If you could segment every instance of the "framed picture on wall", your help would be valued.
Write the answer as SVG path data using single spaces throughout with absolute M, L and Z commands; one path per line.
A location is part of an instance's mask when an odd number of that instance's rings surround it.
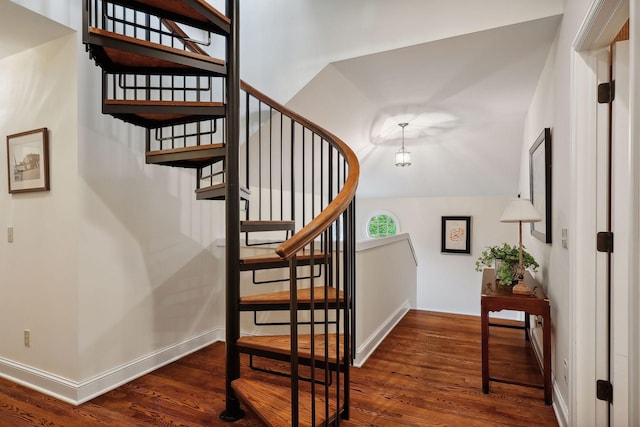
M 6 136 L 7 137 L 8 189 L 9 193 L 19 193 L 41 191 L 47 191 L 50 189 L 49 178 L 49 167 L 48 134 L 47 127 Z
M 531 233 L 533 236 L 546 243 L 552 243 L 551 204 L 552 187 L 551 137 L 551 132 L 550 128 L 545 128 L 529 150 L 530 194 L 531 201 L 541 217 L 541 222 L 530 223 Z
M 467 254 L 471 253 L 471 216 L 442 216 L 442 228 L 441 253 Z

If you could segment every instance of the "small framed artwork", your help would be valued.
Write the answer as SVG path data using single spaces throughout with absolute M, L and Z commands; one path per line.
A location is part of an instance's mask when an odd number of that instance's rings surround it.
M 551 209 L 552 191 L 551 132 L 550 128 L 545 128 L 529 150 L 530 194 L 531 201 L 543 220 L 530 224 L 532 235 L 545 243 L 552 243 L 552 238 Z
M 471 253 L 471 216 L 442 216 L 442 234 L 441 253 L 467 254 Z
M 50 188 L 49 177 L 49 167 L 48 132 L 47 127 L 6 136 L 7 137 L 8 187 L 9 193 L 18 193 L 42 191 L 48 191 Z

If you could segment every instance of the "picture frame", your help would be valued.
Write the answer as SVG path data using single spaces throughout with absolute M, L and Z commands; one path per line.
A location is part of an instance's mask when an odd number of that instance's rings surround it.
M 471 216 L 442 216 L 442 228 L 441 251 L 442 253 L 465 254 L 471 254 Z
M 551 128 L 545 128 L 531 147 L 529 151 L 529 166 L 530 200 L 542 218 L 541 222 L 535 222 L 530 224 L 531 234 L 538 239 L 546 243 L 552 243 L 552 164 Z
M 15 134 L 7 135 L 7 159 L 8 181 L 8 190 L 10 194 L 43 191 L 50 191 L 49 168 L 49 152 L 48 129 L 45 127 Z

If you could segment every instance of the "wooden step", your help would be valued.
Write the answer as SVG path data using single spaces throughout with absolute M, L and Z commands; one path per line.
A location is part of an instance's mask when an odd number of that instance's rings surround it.
M 230 33 L 230 19 L 219 11 L 212 7 L 209 3 L 203 0 L 113 0 L 114 3 L 120 4 L 167 19 L 187 24 L 194 27 L 203 29 L 225 35 Z
M 240 311 L 246 311 L 285 310 L 290 310 L 290 290 L 276 292 L 257 294 L 258 295 L 242 296 L 240 299 Z M 344 295 L 342 291 L 338 291 L 332 287 L 326 287 L 320 286 L 314 288 L 314 300 L 315 308 L 319 310 L 324 309 L 325 298 L 328 293 L 328 308 L 333 309 L 339 304 L 344 303 Z M 297 297 L 299 308 L 303 310 L 310 310 L 311 300 L 311 287 L 297 290 Z
M 166 101 L 117 100 L 106 100 L 103 106 L 103 113 L 109 114 L 122 120 L 131 123 L 151 129 L 171 125 L 195 122 L 200 120 L 221 118 L 225 116 L 225 104 L 217 102 Z
M 289 267 L 289 261 L 283 259 L 275 253 L 268 253 L 266 254 L 242 257 L 240 258 L 240 271 L 246 271 L 261 270 L 268 269 Z M 297 266 L 307 266 L 311 264 L 312 255 L 306 250 L 299 253 L 297 257 Z M 313 261 L 314 265 L 321 265 L 329 262 L 330 257 L 331 256 L 317 250 L 313 255 Z
M 209 56 L 177 48 L 162 45 L 96 28 L 89 28 L 86 41 L 90 47 L 92 55 L 100 67 L 110 73 L 148 74 L 197 75 L 226 76 L 226 66 L 223 60 Z
M 240 222 L 240 228 L 241 232 L 252 232 L 275 231 L 295 231 L 295 221 L 284 220 L 276 221 L 267 221 L 249 220 L 245 220 Z
M 225 200 L 226 188 L 225 183 L 218 183 L 211 186 L 199 188 L 195 190 L 197 200 Z M 250 191 L 246 188 L 240 187 L 240 196 L 241 200 L 248 200 L 250 195 Z
M 267 336 L 251 336 L 241 337 L 237 342 L 238 349 L 242 353 L 251 354 L 262 357 L 271 358 L 276 360 L 289 361 L 291 353 L 291 340 L 290 335 L 271 335 Z M 339 361 L 336 355 L 336 334 L 328 334 L 328 360 L 325 356 L 325 339 L 324 335 L 316 335 L 314 345 L 314 358 L 318 367 L 324 366 L 323 362 L 327 361 L 334 366 L 339 362 L 344 362 L 344 348 L 343 335 L 340 336 L 340 346 Z M 307 365 L 311 363 L 311 335 L 298 335 L 298 352 L 299 362 Z
M 225 158 L 226 148 L 224 143 L 212 144 L 151 151 L 146 151 L 146 164 L 155 164 L 167 166 L 187 168 L 201 168 L 212 164 Z
M 232 382 L 232 387 L 238 398 L 248 406 L 268 427 L 291 427 L 292 423 L 291 404 L 291 389 L 280 385 L 275 385 L 264 381 L 241 378 Z M 325 402 L 324 392 L 317 391 L 315 398 L 315 423 L 312 419 L 312 394 L 307 391 L 300 390 L 298 396 L 299 419 L 298 426 L 305 427 L 313 427 L 327 425 L 335 420 L 338 413 L 335 399 L 330 399 L 329 412 L 329 420 L 325 418 Z

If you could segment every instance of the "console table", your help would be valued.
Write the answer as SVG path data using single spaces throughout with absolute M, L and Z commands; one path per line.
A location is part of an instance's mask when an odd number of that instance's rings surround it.
M 538 282 L 533 278 L 529 272 L 525 273 L 524 281 L 532 291 L 533 295 L 521 295 L 513 294 L 511 286 L 503 286 L 496 283 L 495 273 L 493 269 L 485 269 L 483 273 L 481 297 L 482 360 L 482 393 L 489 393 L 489 381 L 500 382 L 544 389 L 545 405 L 552 405 L 551 360 L 551 332 L 550 303 Z M 529 314 L 543 317 L 543 362 L 541 368 L 544 379 L 544 385 L 528 383 L 496 377 L 491 377 L 489 373 L 489 326 L 503 326 L 489 322 L 489 311 L 513 310 L 525 312 L 525 339 L 529 342 Z

